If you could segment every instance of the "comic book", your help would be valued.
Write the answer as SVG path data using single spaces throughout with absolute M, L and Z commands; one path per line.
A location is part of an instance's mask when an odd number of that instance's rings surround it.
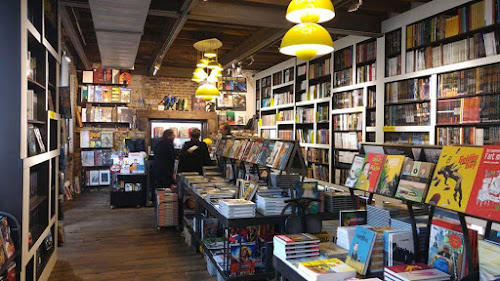
M 403 170 L 401 174 L 400 179 L 395 196 L 397 198 L 409 200 L 415 202 L 422 202 L 424 199 L 426 194 L 433 170 L 435 165 L 432 163 L 415 161 L 408 158 L 403 165 Z
M 380 181 L 376 192 L 380 194 L 388 196 L 392 196 L 395 194 L 398 184 L 400 176 L 401 171 L 405 160 L 405 156 L 401 155 L 387 155 L 382 172 Z
M 356 182 L 357 181 L 362 170 L 365 159 L 364 157 L 360 156 L 355 156 L 352 163 L 351 168 L 345 182 L 345 186 L 349 187 L 351 188 L 355 186 Z
M 480 217 L 496 221 L 500 221 L 500 146 L 485 146 L 476 176 L 470 195 L 466 210 L 466 213 Z
M 362 190 L 370 192 L 374 192 L 374 191 L 378 184 L 382 170 L 386 155 L 377 153 L 368 153 L 366 157 L 364 162 L 363 167 L 356 183 L 356 188 Z
M 445 146 L 443 148 L 431 182 L 425 202 L 429 204 L 433 204 L 445 208 L 460 212 L 464 212 L 467 206 L 482 154 L 484 148 L 476 147 Z
M 346 259 L 346 264 L 354 268 L 360 275 L 365 275 L 367 271 L 376 237 L 376 233 L 370 229 L 360 226 L 356 226 L 353 238 L 350 247 L 348 255 Z

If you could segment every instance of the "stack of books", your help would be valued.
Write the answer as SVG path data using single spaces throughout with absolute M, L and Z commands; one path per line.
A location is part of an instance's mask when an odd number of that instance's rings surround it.
M 321 255 L 322 256 L 326 258 L 337 258 L 344 261 L 347 256 L 348 252 L 347 250 L 331 242 L 323 242 L 319 244 L 319 247 Z
M 256 205 L 257 203 L 257 211 L 262 214 L 266 216 L 273 215 L 280 215 L 283 209 L 287 205 L 284 201 L 290 199 L 290 197 L 281 194 L 281 190 L 278 189 L 279 193 L 268 193 L 270 192 L 263 193 L 259 192 L 257 195 Z M 288 208 L 286 214 L 290 214 L 292 208 Z
M 222 215 L 230 219 L 235 218 L 242 218 L 255 217 L 256 208 L 256 204 L 250 201 L 242 199 L 223 199 L 219 201 L 219 209 Z
M 370 261 L 369 268 L 370 273 L 382 272 L 384 269 L 384 231 L 389 230 L 392 228 L 390 227 L 382 227 L 380 228 L 376 228 L 372 229 L 376 234 L 375 242 L 373 248 Z
M 325 201 L 325 211 L 332 213 L 338 213 L 342 210 L 349 210 L 356 209 L 354 202 L 352 199 L 351 195 L 347 192 L 341 192 L 329 191 L 325 193 L 324 197 Z
M 320 256 L 319 244 L 320 240 L 312 235 L 305 233 L 298 234 L 288 234 L 278 235 L 274 236 L 273 240 L 273 244 L 274 248 L 273 251 L 273 255 L 283 260 L 302 258 L 312 258 Z
M 420 252 L 427 252 L 426 245 L 426 239 L 428 230 L 427 226 L 428 216 L 424 215 L 422 216 L 416 216 L 415 218 L 417 229 L 417 234 L 419 238 L 419 248 Z M 391 226 L 395 229 L 403 230 L 412 231 L 411 221 L 410 217 L 400 217 L 391 219 Z
M 346 227 L 338 227 L 337 230 L 337 245 L 345 249 L 349 250 L 356 227 L 357 226 L 350 226 Z
M 157 201 L 156 199 L 157 205 L 157 226 L 161 227 L 174 226 L 178 226 L 178 201 L 177 194 L 172 192 L 170 188 L 164 189 L 157 189 Z
M 351 267 L 347 265 L 339 259 L 335 258 L 320 260 L 316 260 L 301 262 L 298 267 L 298 271 L 309 281 L 320 281 L 322 280 L 335 281 L 337 280 L 342 281 L 352 277 L 356 277 L 356 271 Z
M 432 267 L 421 263 L 406 265 L 398 265 L 389 267 L 385 267 L 384 272 L 384 280 L 394 281 L 407 280 L 418 280 L 433 281 L 450 280 L 450 275 Z

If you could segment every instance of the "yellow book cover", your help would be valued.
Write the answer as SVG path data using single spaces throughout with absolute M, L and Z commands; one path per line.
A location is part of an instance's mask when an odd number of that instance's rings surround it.
M 445 146 L 442 150 L 438 163 L 435 169 L 431 184 L 428 191 L 426 199 L 426 203 L 461 212 L 465 212 L 472 188 L 484 148 L 476 147 Z
M 446 38 L 457 35 L 459 31 L 459 20 L 458 16 L 452 16 L 454 17 L 447 18 L 445 24 L 445 36 Z

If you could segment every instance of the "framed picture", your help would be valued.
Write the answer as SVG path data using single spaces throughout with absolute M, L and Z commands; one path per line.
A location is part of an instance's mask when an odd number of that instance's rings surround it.
M 231 110 L 246 111 L 246 96 L 245 94 L 235 93 L 223 92 L 221 96 L 222 97 L 217 98 L 216 101 L 216 106 L 218 110 L 231 109 Z
M 100 171 L 96 170 L 91 170 L 89 174 L 90 174 L 90 186 L 96 186 L 100 185 Z
M 103 170 L 99 171 L 99 184 L 102 185 L 109 185 L 110 183 L 110 171 L 108 170 Z

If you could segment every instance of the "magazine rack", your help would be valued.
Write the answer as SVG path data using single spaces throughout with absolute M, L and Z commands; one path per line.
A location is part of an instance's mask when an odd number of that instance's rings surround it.
M 403 201 L 407 206 L 412 228 L 412 233 L 414 244 L 416 261 L 427 263 L 428 257 L 428 252 L 423 253 L 419 253 L 419 237 L 417 234 L 417 229 L 415 216 L 413 208 L 414 204 L 420 204 L 429 208 L 429 214 L 427 224 L 427 230 L 431 228 L 433 218 L 436 208 L 452 213 L 454 213 L 458 216 L 464 238 L 465 253 L 467 257 L 472 257 L 473 253 L 470 236 L 468 230 L 466 219 L 467 216 L 486 221 L 485 237 L 489 237 L 493 223 L 500 224 L 500 221 L 497 221 L 463 212 L 459 212 L 424 203 L 417 203 L 407 200 L 385 195 L 377 194 L 377 196 Z M 432 162 L 436 164 L 441 153 L 442 146 L 426 145 L 387 144 L 367 143 L 362 143 L 362 148 L 359 154 L 374 153 L 382 153 L 388 155 L 403 155 L 411 158 L 416 161 Z M 473 259 L 471 258 L 466 260 L 469 274 L 461 280 L 479 280 L 479 272 L 473 270 Z M 430 231 L 426 233 L 425 249 L 429 249 L 430 237 Z M 364 190 L 360 190 L 355 188 L 345 187 L 350 189 L 351 196 L 355 197 L 354 190 L 368 192 Z M 368 202 L 373 202 L 373 197 L 374 193 L 370 193 L 370 198 Z
M 0 276 L 6 273 L 12 264 L 15 263 L 16 265 L 16 280 L 20 280 L 20 276 L 19 274 L 21 266 L 21 227 L 19 221 L 12 215 L 8 213 L 0 211 L 0 216 L 6 217 L 8 221 L 13 239 L 15 248 L 15 253 L 8 259 L 7 259 L 3 265 L 0 265 Z

